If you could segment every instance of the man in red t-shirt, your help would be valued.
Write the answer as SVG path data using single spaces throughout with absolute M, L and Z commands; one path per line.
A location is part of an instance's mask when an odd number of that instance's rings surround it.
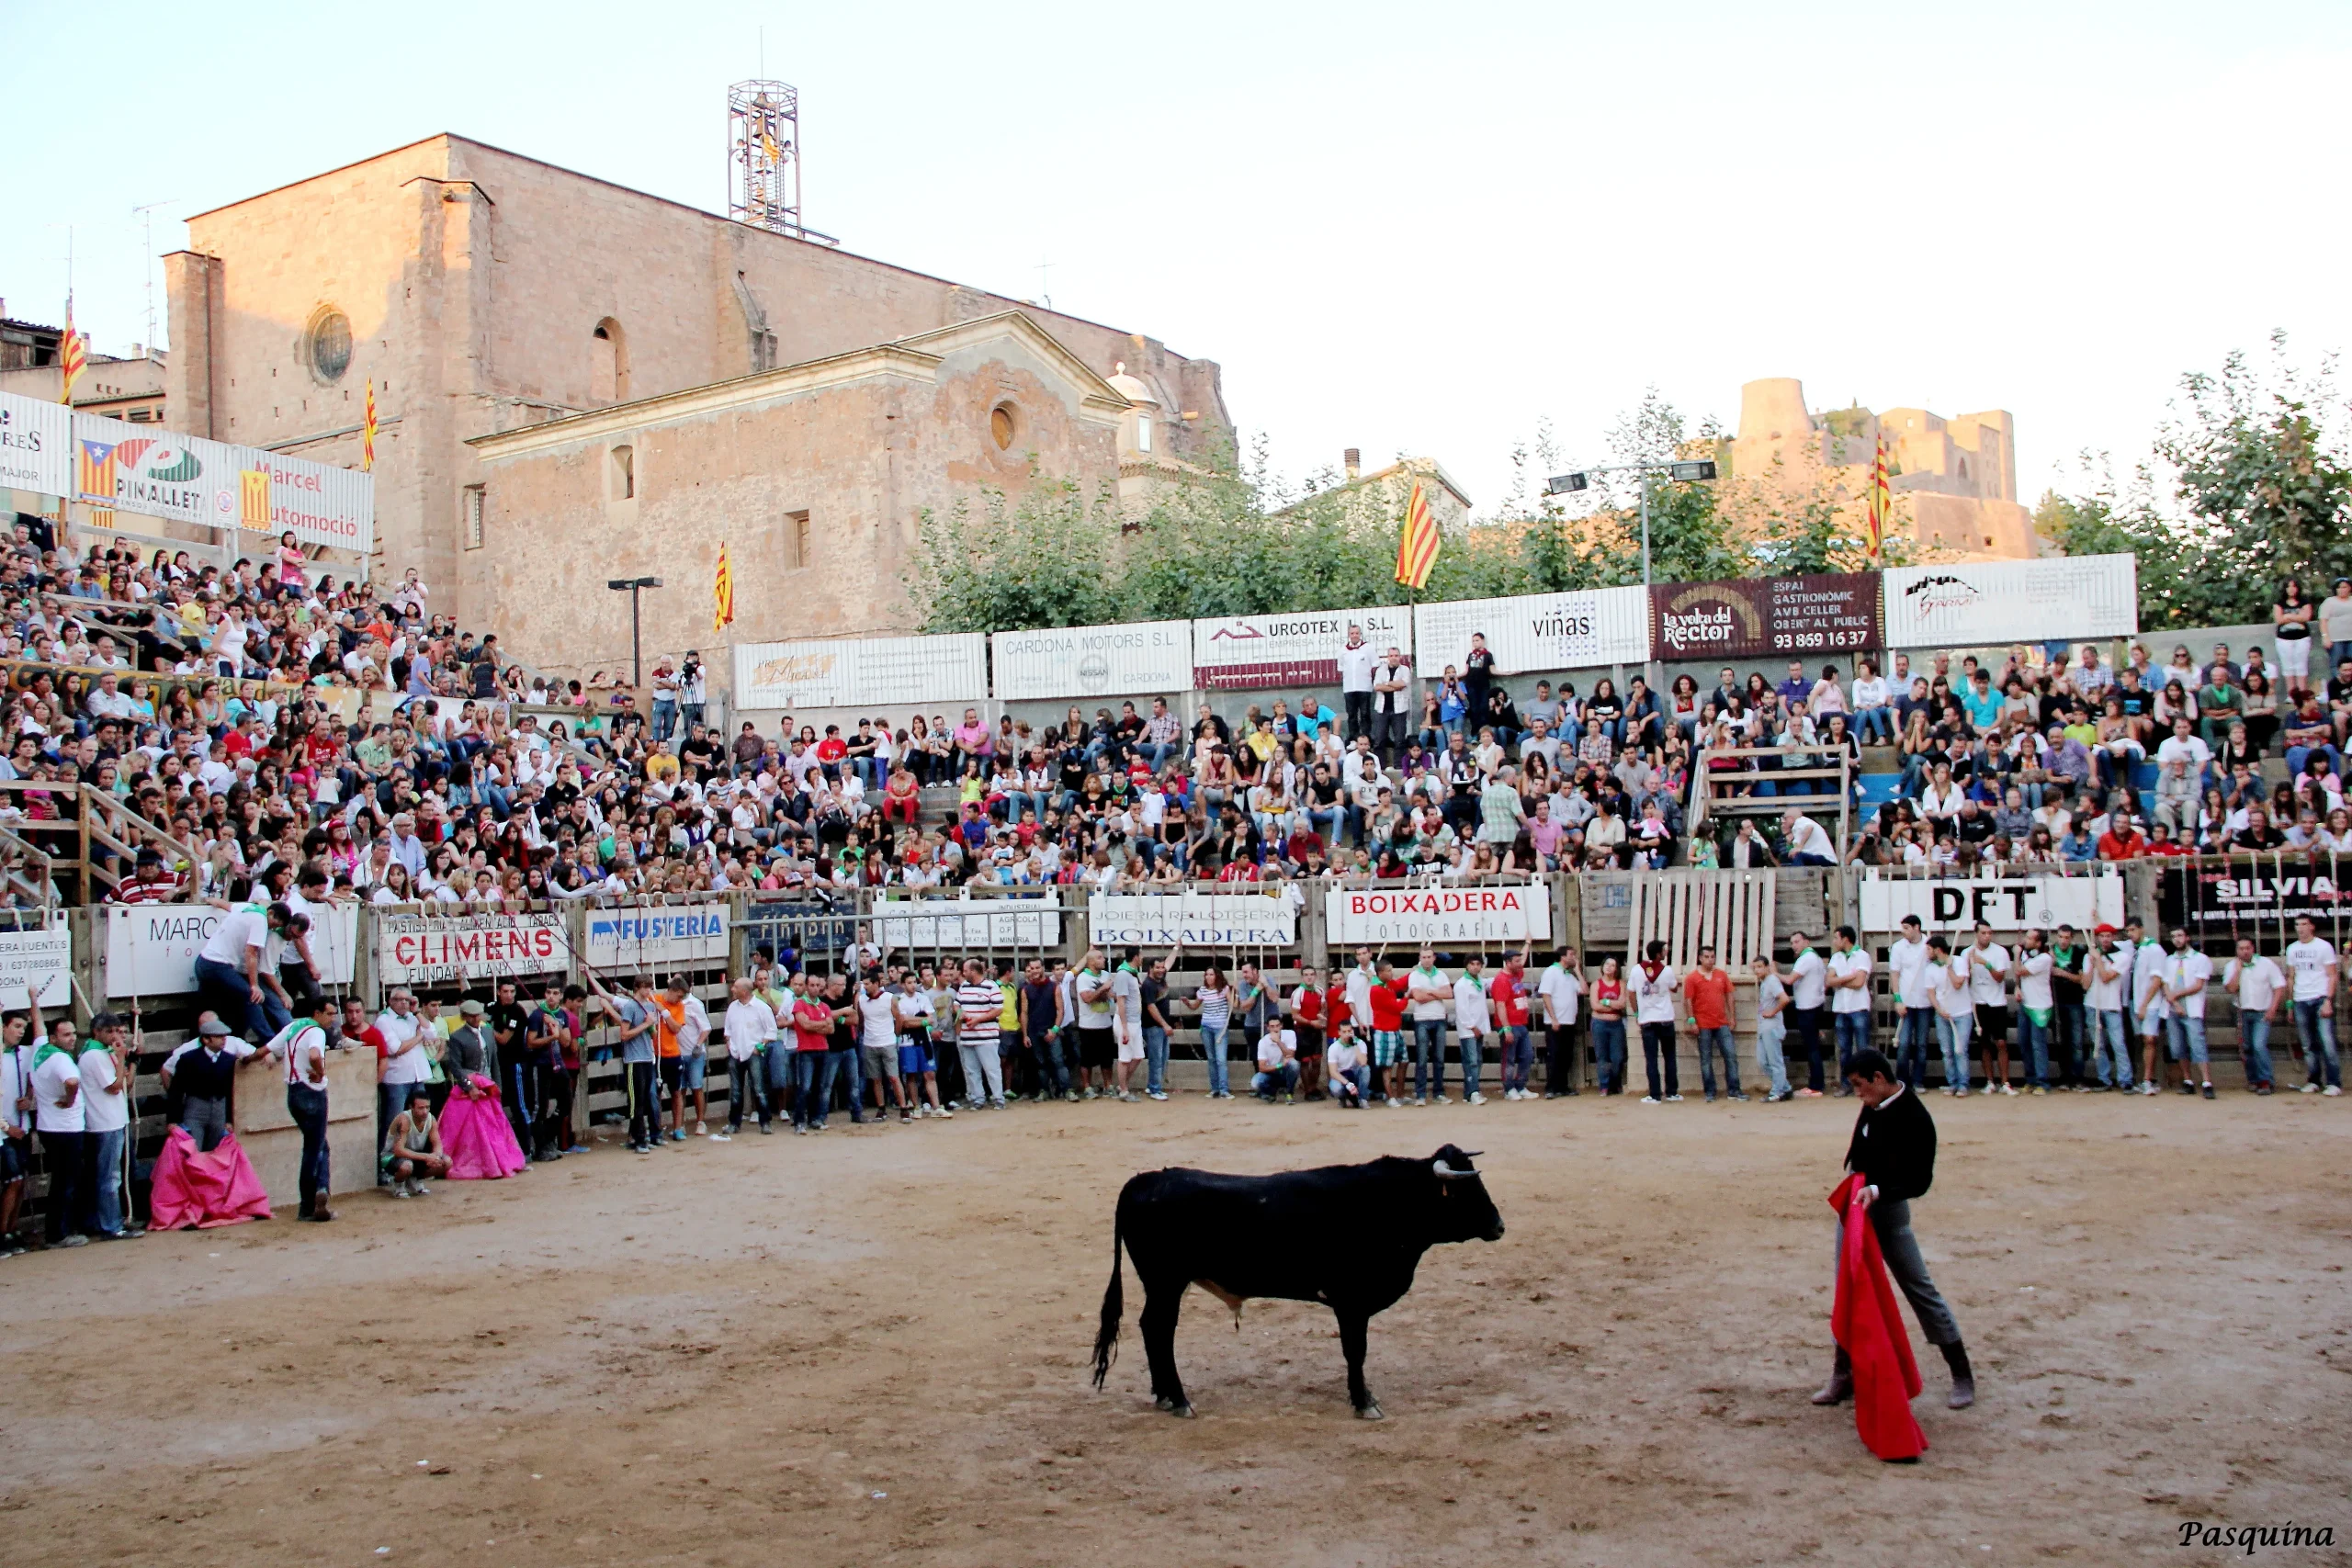
M 390 1052 L 390 1041 L 369 1019 L 363 1002 L 355 996 L 343 1000 L 340 1033 L 343 1043 L 349 1048 L 373 1047 L 379 1079 L 377 1100 L 377 1147 L 380 1149 L 391 1121 L 406 1109 L 404 1100 L 411 1084 L 385 1084 L 381 1077 Z M 377 1185 L 390 1187 L 391 1179 L 379 1169 Z
M 1402 1100 L 1391 1092 L 1390 1074 L 1396 1074 L 1400 1089 L 1405 1052 L 1403 1035 L 1406 1003 L 1406 976 L 1397 974 L 1392 962 L 1385 956 L 1377 961 L 1375 984 L 1370 988 L 1369 1000 L 1373 1033 L 1371 1052 L 1374 1094 L 1395 1107 L 1401 1107 Z
M 2098 839 L 2096 852 L 2098 859 L 2105 862 L 2113 862 L 2143 857 L 2148 852 L 2148 841 L 2138 830 L 2127 811 L 2119 810 L 2111 816 L 2109 829 Z
M 1327 992 L 1319 986 L 1320 971 L 1313 965 L 1302 966 L 1302 984 L 1291 997 L 1290 1012 L 1296 1041 L 1296 1055 L 1300 1071 L 1299 1090 L 1302 1100 L 1322 1099 L 1322 1075 L 1326 1032 Z
M 1724 1067 L 1726 1091 L 1732 1099 L 1744 1101 L 1750 1098 L 1740 1089 L 1734 1041 L 1734 981 L 1729 972 L 1719 965 L 1713 947 L 1702 947 L 1697 965 L 1683 976 L 1681 989 L 1697 1038 L 1703 1093 L 1710 1103 L 1717 1098 L 1712 1061 L 1719 1050 Z
M 1532 1047 L 1529 1033 L 1524 974 L 1527 953 L 1525 950 L 1510 955 L 1487 986 L 1492 1026 L 1496 1041 L 1503 1091 L 1507 1099 L 1524 1099 L 1532 1078 Z

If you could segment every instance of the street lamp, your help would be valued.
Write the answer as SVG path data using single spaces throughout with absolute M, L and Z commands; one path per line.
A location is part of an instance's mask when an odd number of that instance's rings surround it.
M 631 597 L 633 686 L 642 688 L 640 621 L 639 615 L 640 591 L 648 588 L 658 589 L 663 585 L 659 577 L 644 577 L 607 580 L 607 589 L 616 592 L 628 592 Z
M 1717 479 L 1717 463 L 1706 459 L 1643 462 L 1604 466 L 1548 478 L 1545 491 L 1554 495 L 1587 491 L 1592 475 L 1633 471 L 1645 476 L 1665 471 L 1675 483 L 1706 482 Z M 1651 557 L 1647 483 L 1644 482 L 1641 494 L 1641 522 L 1644 588 L 1651 586 Z

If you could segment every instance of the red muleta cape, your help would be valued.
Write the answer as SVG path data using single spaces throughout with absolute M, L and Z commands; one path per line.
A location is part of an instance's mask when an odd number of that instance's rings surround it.
M 225 1133 L 213 1152 L 202 1154 L 185 1127 L 173 1126 L 152 1175 L 151 1229 L 209 1228 L 271 1217 L 271 1210 L 263 1187 L 232 1133 Z
M 1922 1382 L 1867 1210 L 1852 1206 L 1853 1196 L 1865 1182 L 1858 1172 L 1842 1182 L 1827 1200 L 1841 1220 L 1841 1239 L 1831 1323 L 1835 1340 L 1849 1358 L 1855 1392 L 1854 1405 L 1858 1432 L 1865 1446 L 1883 1461 L 1915 1459 L 1928 1444 L 1908 1404 L 1922 1390 Z

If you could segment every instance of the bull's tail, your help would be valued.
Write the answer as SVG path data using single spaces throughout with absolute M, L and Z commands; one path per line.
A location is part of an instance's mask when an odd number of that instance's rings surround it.
M 1100 1325 L 1093 1353 L 1092 1383 L 1098 1390 L 1102 1387 L 1115 1355 L 1124 1303 L 1122 1260 L 1125 1200 L 1124 1191 L 1114 1214 L 1114 1266 L 1101 1311 Z

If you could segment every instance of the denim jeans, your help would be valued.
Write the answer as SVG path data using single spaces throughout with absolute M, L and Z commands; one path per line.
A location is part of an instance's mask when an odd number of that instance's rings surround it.
M 791 1111 L 795 1127 L 821 1125 L 823 1106 L 818 1089 L 820 1065 L 831 1053 L 817 1051 L 803 1051 L 795 1049 L 789 1055 L 792 1098 Z
M 88 1234 L 105 1235 L 122 1231 L 124 1224 L 122 1160 L 128 1128 L 84 1134 L 83 1143 L 84 1168 L 84 1224 Z
M 847 1100 L 853 1122 L 863 1122 L 863 1092 L 864 1074 L 862 1052 L 854 1048 L 847 1050 L 827 1050 L 818 1100 L 820 1122 L 831 1103 L 832 1085 L 837 1081 L 846 1082 Z
M 1298 1069 L 1295 1063 L 1286 1062 L 1271 1070 L 1260 1070 L 1253 1075 L 1252 1087 L 1255 1094 L 1271 1100 L 1277 1091 L 1286 1094 L 1295 1091 L 1298 1078 Z
M 1870 745 L 1874 733 L 1881 735 L 1885 744 L 1894 745 L 1896 739 L 1892 707 L 1879 706 L 1860 710 L 1857 716 L 1856 732 L 1860 744 Z
M 1482 1071 L 1482 1038 L 1476 1031 L 1461 1031 L 1457 1034 L 1464 1097 L 1465 1100 L 1472 1095 L 1479 1092 Z M 1502 1070 L 1508 1078 L 1509 1068 L 1506 1061 Z M 1503 1052 L 1507 1058 L 1508 1049 L 1506 1045 Z
M 728 1124 L 730 1134 L 741 1128 L 747 1106 L 754 1111 L 759 1125 L 769 1126 L 772 1113 L 766 1085 L 766 1070 L 760 1055 L 756 1054 L 742 1059 L 729 1058 L 729 1111 Z
M 1896 1074 L 1898 1080 L 1916 1091 L 1924 1088 L 1935 1014 L 1933 1009 L 1905 1007 L 1897 1026 Z
M 2016 1031 L 2019 1050 L 2024 1058 L 2028 1086 L 2033 1088 L 2047 1088 L 2049 1080 L 2049 1047 L 2051 1029 L 2049 1023 L 2036 1021 L 2030 1011 L 2021 1005 L 2017 1010 Z
M 299 1213 L 307 1215 L 330 1194 L 331 1185 L 330 1151 L 328 1145 L 328 1098 L 325 1090 L 300 1083 L 287 1086 L 287 1107 L 289 1115 L 300 1130 L 302 1145 L 298 1178 Z
M 2242 1009 L 2239 1012 L 2242 1065 L 2249 1088 L 2272 1082 L 2272 1064 L 2267 1046 L 2270 1021 L 2265 1012 Z
M 2051 1053 L 2057 1077 L 2061 1082 L 2071 1084 L 2085 1081 L 2089 1051 L 2084 1003 L 2058 1002 L 2052 1012 Z
M 652 713 L 653 739 L 666 742 L 675 733 L 678 716 L 678 709 L 675 701 L 658 699 L 653 703 Z
M 2165 1020 L 2169 1055 L 2172 1060 L 2195 1064 L 2201 1067 L 2209 1065 L 2208 1044 L 2204 1019 L 2197 1017 L 2188 1017 L 2176 1014 Z
M 1038 1079 L 1038 1090 L 1047 1098 L 1059 1098 L 1071 1089 L 1071 1075 L 1062 1049 L 1062 1043 L 1058 1032 L 1049 1031 L 1041 1038 L 1031 1038 L 1026 1044 L 1033 1056 Z
M 2102 1086 L 2128 1089 L 2133 1083 L 2130 1029 L 2122 1010 L 2086 1010 L 2089 1068 Z M 2267 1054 L 2264 1060 L 2264 1082 L 2269 1077 Z
M 1591 1025 L 1592 1052 L 1600 1089 L 1604 1094 L 1623 1091 L 1627 1063 L 1627 1040 L 1625 1021 L 1595 1018 Z
M 1841 1084 L 1846 1075 L 1846 1067 L 1852 1055 L 1870 1047 L 1871 1043 L 1871 1015 L 1868 1007 L 1853 1010 L 1833 1013 L 1836 1050 Z
M 1142 1030 L 1147 1061 L 1147 1093 L 1165 1093 L 1166 1070 L 1169 1058 L 1169 1032 L 1165 1029 L 1147 1024 Z
M 1511 1025 L 1498 1032 L 1498 1055 L 1501 1086 L 1506 1091 L 1515 1089 L 1524 1093 L 1530 1088 L 1533 1065 L 1533 1049 L 1528 1028 L 1523 1025 Z
M 1414 1095 L 1416 1099 L 1442 1097 L 1443 1074 L 1447 1024 L 1444 1020 L 1417 1020 L 1413 1021 Z
M 1204 1026 L 1201 1031 L 1204 1050 L 1208 1072 L 1210 1093 L 1218 1095 L 1228 1094 L 1228 1066 L 1227 1057 L 1228 1027 L 1225 1026 Z
M 2320 1013 L 2321 999 L 2293 1001 L 2296 1028 L 2310 1083 L 2341 1087 L 2340 1060 L 2333 1019 Z
M 1724 1065 L 1725 1093 L 1737 1096 L 1741 1091 L 1737 1071 L 1733 1029 L 1726 1027 L 1706 1027 L 1696 1030 L 1702 1090 L 1709 1099 L 1716 1094 L 1713 1072 L 1713 1057 L 1719 1052 Z
M 1674 1025 L 1671 1021 L 1645 1022 L 1639 1023 L 1649 1097 L 1656 1100 L 1679 1093 L 1679 1066 Z M 1660 1070 L 1661 1055 L 1664 1068 L 1662 1088 Z
M 1757 1039 L 1758 1070 L 1766 1077 L 1770 1095 L 1777 1100 L 1792 1092 L 1786 1071 L 1784 1048 L 1787 1028 L 1773 1020 L 1759 1022 Z
M 1970 1082 L 1969 1067 L 1970 1048 L 1974 1021 L 1973 1011 L 1954 1017 L 1938 1012 L 1935 1018 L 1935 1030 L 1941 1055 L 1947 1088 L 1965 1089 Z
M 1343 1104 L 1351 1102 L 1361 1105 L 1368 1095 L 1369 1069 L 1362 1066 L 1332 1074 L 1329 1080 L 1334 1099 Z

